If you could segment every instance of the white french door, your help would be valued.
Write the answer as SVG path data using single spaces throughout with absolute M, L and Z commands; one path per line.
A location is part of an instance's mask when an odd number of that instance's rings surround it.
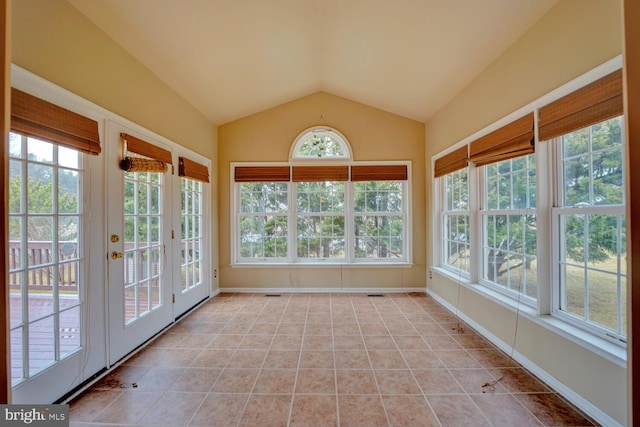
M 49 403 L 70 392 L 106 364 L 104 340 L 105 335 L 103 298 L 101 278 L 104 274 L 100 250 L 93 250 L 90 244 L 88 218 L 100 215 L 102 208 L 102 194 L 91 189 L 101 187 L 102 166 L 98 156 L 90 156 L 51 142 L 12 132 L 9 139 L 9 252 L 7 256 L 9 264 L 9 288 L 12 403 Z M 98 236 L 94 241 L 100 249 L 101 240 Z
M 209 295 L 210 271 L 208 259 L 210 253 L 208 237 L 204 231 L 210 229 L 207 225 L 209 206 L 208 200 L 209 184 L 175 174 L 174 178 L 176 183 L 175 188 L 179 189 L 179 203 L 174 203 L 174 249 L 175 259 L 179 261 L 180 268 L 174 271 L 174 293 L 175 297 L 174 312 L 175 318 L 180 316 Z M 188 156 L 194 156 L 190 152 Z
M 172 186 L 171 165 L 166 172 L 125 172 L 119 168 L 122 152 L 121 133 L 136 135 L 135 131 L 113 121 L 108 121 L 107 138 L 109 145 L 107 152 L 107 239 L 109 314 L 109 362 L 113 364 L 172 322 L 174 318 L 172 303 L 173 254 L 171 249 L 172 199 L 171 194 Z M 166 150 L 171 149 L 147 136 L 138 136 L 147 142 Z

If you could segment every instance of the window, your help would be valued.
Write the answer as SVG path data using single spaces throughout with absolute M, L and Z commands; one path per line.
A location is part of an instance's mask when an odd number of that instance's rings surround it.
M 289 252 L 289 231 L 288 218 L 289 198 L 288 194 L 289 182 L 248 182 L 237 184 L 240 195 L 239 218 L 239 259 L 244 261 L 275 260 L 286 260 Z
M 304 131 L 296 138 L 292 146 L 290 159 L 333 159 L 337 158 L 348 159 L 352 158 L 350 149 L 345 137 L 338 130 L 323 126 L 315 126 Z
M 246 166 L 236 165 L 234 174 L 236 178 L 235 191 L 237 200 L 236 263 L 251 262 L 312 263 L 322 261 L 347 263 L 356 262 L 408 262 L 409 258 L 407 235 L 408 231 L 408 179 L 386 179 L 354 181 L 353 171 L 351 181 L 335 180 L 323 180 L 298 177 L 294 165 L 293 182 L 237 182 L 245 172 L 237 172 Z M 256 171 L 262 167 L 250 167 Z M 400 165 L 406 170 L 408 165 Z M 350 168 L 344 167 L 347 174 Z
M 366 181 L 353 183 L 354 193 L 354 210 L 355 258 L 360 259 L 404 259 L 404 226 L 405 222 L 403 196 L 403 181 L 389 180 L 391 181 Z
M 558 139 L 559 170 L 558 207 L 553 210 L 558 226 L 557 240 L 558 254 L 559 307 L 560 312 L 619 337 L 626 336 L 626 255 L 622 131 L 622 118 L 616 117 L 564 135 Z
M 484 207 L 481 211 L 482 223 L 482 279 L 499 289 L 511 292 L 533 299 L 537 298 L 537 273 L 536 264 L 537 244 L 535 155 L 531 154 L 483 166 L 484 172 Z
M 318 182 L 296 182 L 297 236 L 297 259 L 344 259 L 346 254 L 345 217 L 345 183 L 338 181 L 322 181 Z
M 608 74 L 545 105 L 537 101 L 510 116 L 529 110 L 525 115 L 489 133 L 471 136 L 464 146 L 435 160 L 434 177 L 438 179 L 441 240 L 439 266 L 458 280 L 462 275 L 472 284 L 491 291 L 486 293 L 491 299 L 499 292 L 517 304 L 522 301 L 543 315 L 550 314 L 557 320 L 617 343 L 626 341 L 627 279 L 627 264 L 622 103 L 622 79 L 620 71 L 607 64 Z M 474 163 L 475 167 L 467 167 L 467 162 Z
M 409 229 L 408 212 L 409 162 L 351 162 L 351 150 L 346 140 L 338 131 L 325 127 L 307 129 L 297 137 L 292 146 L 290 164 L 232 164 L 235 200 L 234 263 L 365 263 L 369 262 L 406 263 L 411 261 L 408 241 Z
M 463 168 L 445 175 L 441 179 L 443 199 L 442 208 L 442 265 L 446 268 L 450 269 L 457 273 L 468 275 L 470 264 L 469 213 L 469 199 L 468 168 Z

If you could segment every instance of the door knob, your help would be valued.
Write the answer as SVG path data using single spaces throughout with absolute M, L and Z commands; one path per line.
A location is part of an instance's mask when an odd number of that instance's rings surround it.
M 111 242 L 113 243 L 117 243 L 120 239 L 120 237 L 116 234 L 112 234 L 111 237 Z
M 118 259 L 123 257 L 123 253 L 121 252 L 116 251 L 112 251 L 111 254 L 111 259 L 113 260 Z

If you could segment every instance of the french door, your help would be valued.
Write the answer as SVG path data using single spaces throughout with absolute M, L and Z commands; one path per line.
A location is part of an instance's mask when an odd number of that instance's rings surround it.
M 172 292 L 173 259 L 171 247 L 171 198 L 172 182 L 170 165 L 166 172 L 150 171 L 124 171 L 119 167 L 125 143 L 121 135 L 136 133 L 131 129 L 110 120 L 107 127 L 109 146 L 107 153 L 107 238 L 109 317 L 109 362 L 113 364 L 168 325 L 173 321 Z M 162 147 L 158 141 L 151 141 L 149 137 L 139 136 L 152 146 L 168 151 L 168 147 Z
M 49 141 L 11 132 L 9 140 L 9 254 L 9 288 L 12 403 L 46 403 L 51 402 L 70 392 L 94 372 L 105 366 L 105 338 L 102 277 L 104 272 L 100 250 L 93 251 L 89 243 L 89 229 L 88 218 L 100 215 L 102 208 L 102 193 L 90 190 L 101 187 L 102 166 L 97 156 L 89 156 Z M 94 241 L 100 249 L 102 239 L 98 237 Z
M 209 293 L 208 278 L 210 274 L 209 263 L 205 261 L 210 252 L 205 232 L 206 221 L 209 217 L 206 190 L 209 186 L 203 182 L 185 177 L 177 173 L 175 188 L 179 189 L 180 203 L 175 204 L 174 215 L 176 219 L 174 231 L 174 253 L 181 266 L 174 274 L 175 318 L 179 316 L 207 297 Z
M 109 146 L 107 153 L 107 239 L 109 314 L 109 360 L 112 365 L 208 296 L 210 287 L 208 255 L 209 241 L 206 224 L 209 217 L 208 184 L 182 175 L 175 166 L 182 161 L 181 149 L 169 146 L 149 136 L 142 136 L 126 126 L 109 120 L 107 128 Z M 138 170 L 122 170 L 120 159 L 130 155 L 145 166 Z M 158 162 L 163 163 L 166 171 L 149 170 L 148 165 L 158 166 Z M 134 140 L 136 148 L 131 152 Z

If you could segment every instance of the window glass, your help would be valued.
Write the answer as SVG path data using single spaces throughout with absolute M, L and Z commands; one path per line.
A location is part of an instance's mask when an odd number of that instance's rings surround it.
M 404 219 L 402 215 L 403 210 L 403 181 L 369 181 L 369 182 L 354 182 L 354 211 L 355 257 L 364 259 L 381 258 L 393 258 L 402 259 L 404 255 Z
M 286 258 L 288 253 L 288 223 L 287 216 L 289 183 L 284 182 L 253 182 L 239 184 L 240 197 L 239 230 L 239 255 L 241 259 L 263 259 Z
M 446 175 L 441 178 L 444 200 L 442 213 L 443 217 L 442 243 L 443 253 L 442 262 L 443 266 L 456 272 L 468 274 L 470 266 L 469 216 L 468 209 L 469 198 L 468 175 L 468 169 L 464 168 Z
M 485 179 L 484 193 L 486 209 L 482 210 L 483 224 L 483 264 L 482 279 L 502 290 L 524 296 L 534 300 L 537 296 L 537 244 L 536 201 L 535 197 L 536 189 L 535 154 L 528 155 L 491 164 L 484 167 Z
M 340 182 L 324 181 L 320 182 L 300 182 L 296 184 L 297 214 L 297 258 L 345 258 L 345 217 L 344 212 L 345 190 L 345 182 Z
M 622 118 L 617 117 L 562 136 L 560 140 L 562 189 L 563 193 L 562 205 L 556 209 L 559 227 L 558 239 L 559 251 L 559 310 L 580 321 L 608 331 L 615 336 L 626 337 L 626 256 L 624 192 L 623 179 Z

